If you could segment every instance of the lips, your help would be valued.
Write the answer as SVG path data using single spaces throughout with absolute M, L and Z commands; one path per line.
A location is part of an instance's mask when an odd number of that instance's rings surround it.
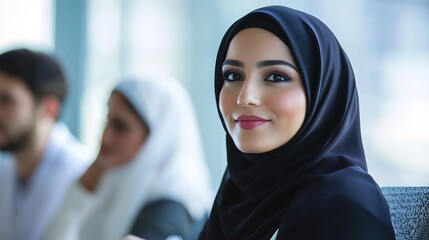
M 240 128 L 248 130 L 253 129 L 270 121 L 268 120 L 257 116 L 251 115 L 241 115 L 235 120 Z

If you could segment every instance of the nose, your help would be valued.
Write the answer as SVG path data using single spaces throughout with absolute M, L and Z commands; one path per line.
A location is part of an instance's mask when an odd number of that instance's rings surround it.
M 112 132 L 111 125 L 110 127 L 108 123 L 105 127 L 103 132 L 101 141 L 103 145 L 109 144 L 110 140 L 111 142 L 112 137 L 112 133 L 110 132 Z
M 259 86 L 258 82 L 253 79 L 246 79 L 243 83 L 240 93 L 237 99 L 237 104 L 243 107 L 257 107 L 261 105 L 261 86 Z

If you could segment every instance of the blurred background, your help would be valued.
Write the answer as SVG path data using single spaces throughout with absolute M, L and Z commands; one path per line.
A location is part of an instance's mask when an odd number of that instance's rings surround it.
M 198 118 L 206 159 L 212 175 L 213 187 L 217 188 L 226 165 L 225 135 L 217 114 L 214 98 L 213 83 L 213 72 L 217 48 L 224 33 L 234 21 L 253 9 L 267 5 L 283 5 L 299 9 L 316 16 L 331 28 L 348 54 L 354 68 L 360 97 L 361 123 L 369 170 L 380 185 L 429 185 L 429 0 L 308 0 L 292 1 L 244 0 L 240 1 L 220 0 L 207 1 L 191 0 L 0 0 L 0 52 L 19 47 L 23 47 L 55 53 L 65 68 L 69 80 L 70 90 L 61 118 L 78 138 L 91 148 L 93 155 L 97 153 L 107 109 L 106 103 L 113 86 L 121 77 L 147 72 L 169 73 L 181 80 L 191 95 Z

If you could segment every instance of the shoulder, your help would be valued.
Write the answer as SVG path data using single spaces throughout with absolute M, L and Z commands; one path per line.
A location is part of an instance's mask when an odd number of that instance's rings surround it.
M 281 226 L 291 233 L 299 234 L 301 237 L 306 236 L 321 239 L 394 239 L 393 230 L 390 219 L 390 214 L 388 206 L 378 186 L 369 174 L 359 168 L 350 167 L 328 174 L 318 176 L 308 181 L 296 194 L 288 212 L 283 218 Z
M 378 185 L 370 175 L 359 167 L 347 167 L 349 168 L 344 168 L 331 173 L 317 176 L 310 179 L 297 193 L 297 197 L 312 197 L 323 198 L 321 200 L 331 200 L 331 198 L 342 199 L 345 201 L 359 205 L 363 204 L 368 201 L 371 202 L 371 205 L 378 204 L 385 204 L 385 201 L 381 191 Z
M 132 226 L 130 233 L 148 239 L 164 239 L 169 236 L 173 236 L 175 235 L 181 237 L 186 240 L 191 233 L 194 222 L 185 207 L 181 204 L 175 201 L 166 199 L 162 199 L 146 205 L 141 209 Z

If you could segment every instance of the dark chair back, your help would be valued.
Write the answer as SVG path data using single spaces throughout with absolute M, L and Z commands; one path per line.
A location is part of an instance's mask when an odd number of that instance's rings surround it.
M 391 214 L 392 222 L 397 240 L 406 240 L 410 239 L 415 240 L 429 240 L 429 187 L 410 187 L 382 187 L 381 189 L 389 205 Z

